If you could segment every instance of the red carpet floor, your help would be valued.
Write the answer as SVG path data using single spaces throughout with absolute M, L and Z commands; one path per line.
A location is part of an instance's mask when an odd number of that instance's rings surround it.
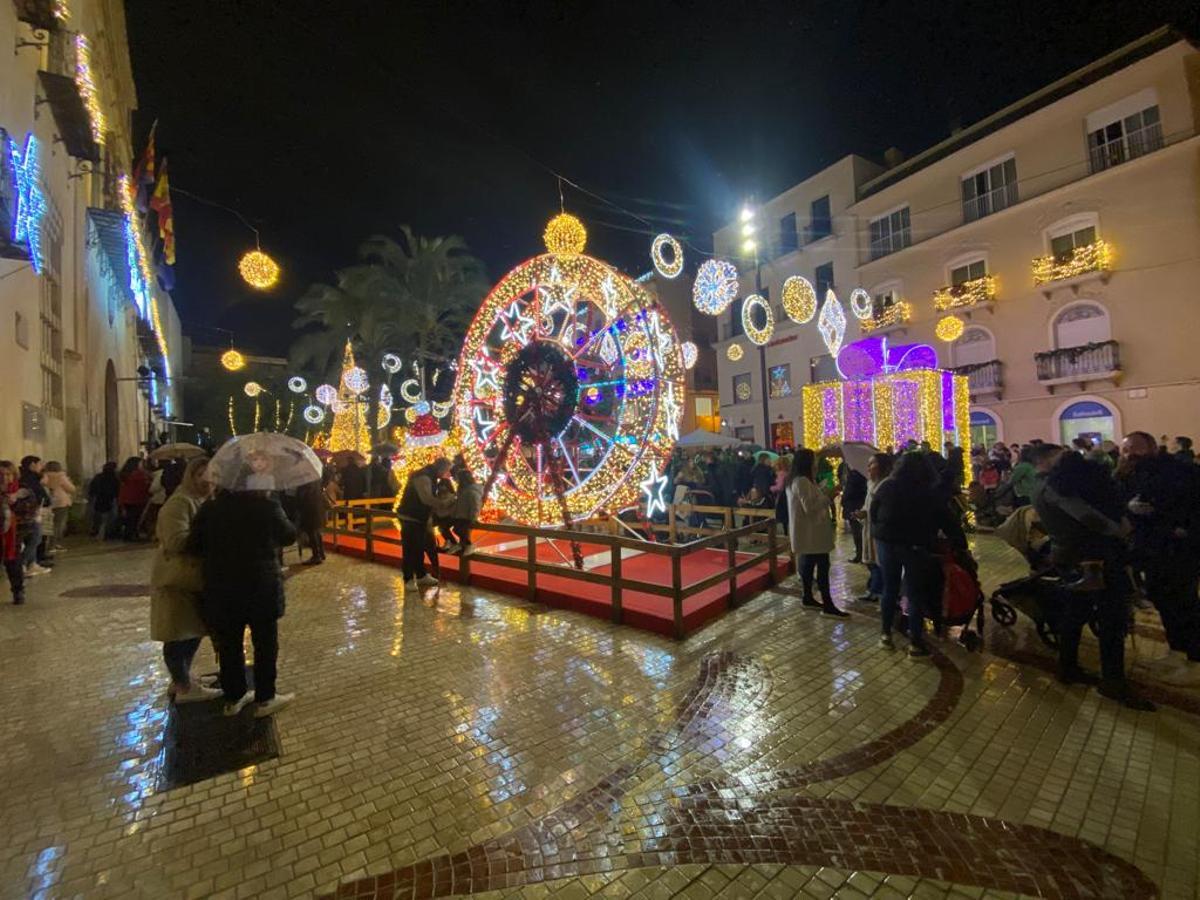
M 606 585 L 588 583 L 567 575 L 537 574 L 537 601 L 550 606 L 571 610 L 611 620 L 610 590 Z M 625 590 L 622 596 L 623 624 L 667 635 L 674 633 L 672 599 L 634 590 Z M 471 558 L 470 573 L 471 585 L 529 600 L 527 572 Z M 728 581 L 722 581 L 682 601 L 684 634 L 693 632 L 725 612 L 730 604 Z M 669 586 L 672 572 L 668 557 L 642 553 L 622 559 L 623 578 Z M 725 550 L 709 549 L 689 554 L 682 559 L 682 581 L 685 587 L 727 569 Z M 735 600 L 742 601 L 771 585 L 766 561 L 738 574 Z M 339 536 L 335 547 L 332 536 L 326 536 L 326 547 L 357 558 L 366 558 L 364 539 Z M 537 546 L 538 562 L 554 564 L 570 558 L 569 542 L 555 541 L 563 556 L 545 541 Z M 375 542 L 375 562 L 401 566 L 401 554 L 399 544 Z M 440 554 L 441 579 L 461 583 L 461 561 L 456 555 Z M 489 552 L 487 544 L 524 540 L 507 534 L 479 535 L 479 552 Z M 606 546 L 585 543 L 581 548 L 584 556 L 609 552 Z M 523 558 L 527 549 L 523 545 L 499 551 L 498 555 Z M 787 558 L 781 555 L 776 566 L 776 579 L 786 576 L 788 569 Z M 589 567 L 592 572 L 606 574 L 611 571 L 610 563 Z M 397 531 L 378 531 L 380 537 L 399 539 Z M 564 573 L 572 570 L 564 563 Z

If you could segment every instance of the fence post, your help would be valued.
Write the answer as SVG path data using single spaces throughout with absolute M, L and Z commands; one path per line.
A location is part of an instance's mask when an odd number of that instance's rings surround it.
M 776 570 L 777 557 L 776 540 L 776 530 L 777 524 L 775 518 L 768 519 L 768 554 L 767 558 L 769 569 L 769 584 L 773 585 L 777 583 Z
M 336 507 L 331 510 L 333 518 L 333 545 L 336 552 L 339 540 L 339 513 Z M 326 517 L 326 522 L 328 522 L 328 513 Z
M 527 535 L 527 562 L 528 566 L 527 579 L 527 586 L 528 600 L 532 602 L 536 601 L 537 594 L 536 579 L 536 543 L 537 539 L 534 534 Z
M 674 503 L 668 505 L 668 509 L 667 513 L 668 519 L 668 542 L 674 545 L 677 541 L 676 508 Z
M 611 547 L 611 563 L 610 567 L 611 577 L 611 616 L 614 624 L 621 624 L 623 619 L 622 594 L 621 582 L 622 576 L 622 546 L 615 543 Z
M 732 536 L 727 538 L 726 542 L 727 548 L 727 562 L 729 573 L 729 604 L 730 608 L 734 607 L 736 603 L 737 578 L 735 570 L 736 562 L 736 538 Z
M 671 560 L 672 584 L 673 619 L 674 624 L 673 629 L 675 638 L 681 640 L 684 636 L 683 613 L 682 602 L 681 551 L 673 549 Z
M 733 524 L 733 512 L 731 508 L 725 508 L 723 516 L 723 526 L 726 531 L 732 530 Z
M 374 549 L 373 526 L 374 517 L 368 513 L 365 519 L 365 542 L 367 559 L 374 562 Z

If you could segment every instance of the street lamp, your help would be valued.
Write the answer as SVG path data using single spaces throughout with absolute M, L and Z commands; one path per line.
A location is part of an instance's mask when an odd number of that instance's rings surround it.
M 763 289 L 761 277 L 761 258 L 758 251 L 758 243 L 755 237 L 757 229 L 757 211 L 750 201 L 743 206 L 740 214 L 743 254 L 747 257 L 752 257 L 754 261 L 755 281 L 755 293 L 761 295 Z M 766 355 L 766 344 L 756 344 L 758 349 L 761 391 L 762 417 L 764 432 L 763 446 L 771 448 Z

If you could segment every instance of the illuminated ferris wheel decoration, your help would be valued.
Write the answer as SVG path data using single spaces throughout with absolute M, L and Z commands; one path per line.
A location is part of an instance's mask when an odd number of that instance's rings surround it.
M 531 524 L 571 523 L 603 510 L 616 511 L 646 499 L 648 512 L 661 505 L 667 458 L 678 436 L 684 398 L 684 372 L 680 342 L 666 313 L 641 286 L 597 259 L 575 252 L 543 254 L 518 265 L 492 289 L 468 330 L 455 384 L 454 407 L 467 464 L 486 480 L 484 493 L 512 518 Z

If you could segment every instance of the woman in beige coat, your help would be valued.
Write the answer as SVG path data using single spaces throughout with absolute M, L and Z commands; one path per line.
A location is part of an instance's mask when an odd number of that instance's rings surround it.
M 195 514 L 212 492 L 212 483 L 208 476 L 207 458 L 196 458 L 189 463 L 179 487 L 162 506 L 156 524 L 156 533 L 159 543 L 151 574 L 151 638 L 163 642 L 163 657 L 172 681 L 170 692 L 177 703 L 207 700 L 220 696 L 220 691 L 204 687 L 191 679 L 191 663 L 207 630 L 199 614 L 199 596 L 203 586 L 200 559 L 187 554 L 185 550 Z
M 802 580 L 805 606 L 821 608 L 823 613 L 843 618 L 847 615 L 833 603 L 830 585 L 830 554 L 834 547 L 835 535 L 830 504 L 832 497 L 814 480 L 816 456 L 811 449 L 804 448 L 796 451 L 788 482 L 787 491 L 789 518 L 789 536 L 792 552 Z M 818 588 L 823 596 L 823 602 L 816 602 L 813 592 L 814 572 Z

